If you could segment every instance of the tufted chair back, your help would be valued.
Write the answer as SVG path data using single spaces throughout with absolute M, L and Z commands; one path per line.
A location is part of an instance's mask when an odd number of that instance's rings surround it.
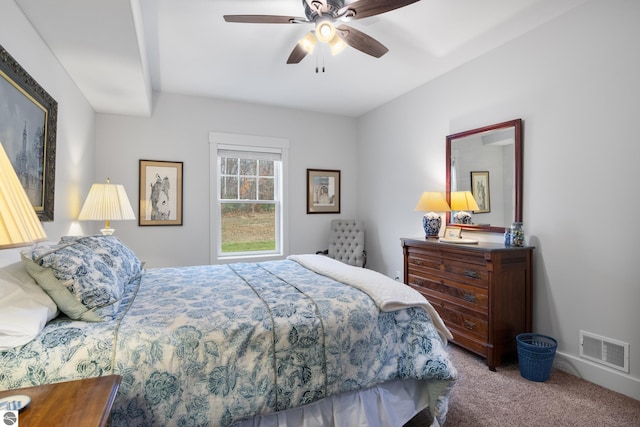
M 329 244 L 328 249 L 324 253 L 330 257 L 350 265 L 364 267 L 366 263 L 365 236 L 364 222 L 361 220 L 349 220 L 337 219 L 331 221 Z

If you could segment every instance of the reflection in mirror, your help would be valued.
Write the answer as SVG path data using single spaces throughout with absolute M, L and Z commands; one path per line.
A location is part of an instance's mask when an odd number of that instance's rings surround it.
M 522 120 L 517 119 L 447 136 L 446 147 L 447 160 L 446 195 L 453 211 L 447 214 L 447 224 L 485 231 L 502 232 L 515 221 L 522 221 Z

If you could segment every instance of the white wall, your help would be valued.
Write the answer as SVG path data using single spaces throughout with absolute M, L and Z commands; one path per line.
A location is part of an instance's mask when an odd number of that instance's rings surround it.
M 309 253 L 326 248 L 330 220 L 338 217 L 347 218 L 357 216 L 357 166 L 356 119 L 346 118 L 237 102 L 168 94 L 158 94 L 151 118 L 98 114 L 96 119 L 97 137 L 97 154 L 96 173 L 99 179 L 111 178 L 111 182 L 124 185 L 137 213 L 139 159 L 178 161 L 184 161 L 183 226 L 138 226 L 136 221 L 112 222 L 118 236 L 152 267 L 209 264 L 209 221 L 209 131 L 283 138 L 290 140 L 289 226 L 290 234 L 289 253 Z M 306 214 L 306 168 L 341 170 L 341 214 Z M 94 224 L 94 233 L 100 228 L 100 224 Z
M 534 296 L 534 331 L 558 338 L 559 358 L 572 365 L 583 377 L 640 399 L 640 344 L 638 304 L 640 300 L 637 240 L 640 235 L 640 223 L 636 217 L 637 202 L 628 202 L 639 194 L 636 174 L 640 151 L 637 122 L 640 115 L 640 4 L 637 0 L 600 1 L 596 0 L 359 118 L 359 175 L 358 210 L 368 225 L 367 245 L 370 267 L 391 276 L 403 267 L 399 237 L 422 236 L 420 213 L 413 210 L 422 191 L 445 189 L 445 135 L 516 118 L 524 119 L 524 224 L 529 243 L 535 247 Z M 579 329 L 630 343 L 630 374 L 623 374 L 579 359 Z
M 58 103 L 54 216 L 54 222 L 44 222 L 43 226 L 50 240 L 57 241 L 60 236 L 67 234 L 77 234 L 80 227 L 75 220 L 93 179 L 93 169 L 95 161 L 95 114 L 91 107 L 29 22 L 24 16 L 13 0 L 0 0 L 0 43 L 9 53 Z

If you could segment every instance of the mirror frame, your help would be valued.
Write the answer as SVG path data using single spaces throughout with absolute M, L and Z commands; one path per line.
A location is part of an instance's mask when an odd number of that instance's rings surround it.
M 523 126 L 522 119 L 516 119 L 465 131 L 446 136 L 446 200 L 449 205 L 451 201 L 450 195 L 451 187 L 451 145 L 452 141 L 458 139 L 490 131 L 513 127 L 514 129 L 514 142 L 515 162 L 514 166 L 515 178 L 514 186 L 515 194 L 515 204 L 514 221 L 518 222 L 522 222 L 522 205 L 523 171 L 522 167 L 523 147 Z M 451 223 L 451 212 L 446 212 L 446 224 L 450 226 L 454 226 L 466 229 L 480 231 L 500 233 L 504 233 L 509 226 L 506 227 Z

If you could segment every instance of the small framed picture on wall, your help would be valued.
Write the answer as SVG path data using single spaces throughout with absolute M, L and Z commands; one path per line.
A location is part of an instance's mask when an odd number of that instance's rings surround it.
M 311 169 L 307 169 L 307 214 L 326 213 L 340 213 L 340 170 Z
M 182 192 L 183 162 L 144 160 L 139 160 L 139 212 L 138 217 L 140 226 L 163 225 L 182 225 Z

